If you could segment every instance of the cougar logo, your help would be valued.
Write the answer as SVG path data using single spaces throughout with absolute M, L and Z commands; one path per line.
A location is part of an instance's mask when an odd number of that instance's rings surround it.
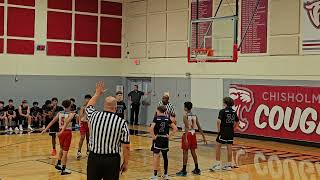
M 235 104 L 233 108 L 236 111 L 239 118 L 239 125 L 240 131 L 244 131 L 248 128 L 249 124 L 249 121 L 244 116 L 244 111 L 248 112 L 252 109 L 253 103 L 254 105 L 253 93 L 252 91 L 246 88 L 234 85 L 232 85 L 229 90 L 229 96 L 233 99 Z
M 320 29 L 320 0 L 315 0 L 311 2 L 308 2 L 304 3 L 304 7 L 306 10 L 308 14 L 310 20 L 312 24 L 315 28 Z

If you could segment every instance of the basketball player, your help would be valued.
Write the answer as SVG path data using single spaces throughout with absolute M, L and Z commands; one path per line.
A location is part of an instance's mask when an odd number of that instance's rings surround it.
M 75 104 L 75 99 L 74 98 L 70 98 L 71 104 L 71 111 L 77 113 L 77 106 Z M 77 119 L 75 118 L 73 119 L 72 120 L 72 127 L 76 127 L 77 121 Z
M 8 104 L 5 108 L 8 120 L 8 122 L 9 126 L 13 125 L 12 124 L 12 121 L 16 120 L 16 116 L 17 118 L 15 108 L 13 104 L 13 100 L 11 99 L 9 99 Z M 16 126 L 15 131 L 19 131 L 19 128 L 17 127 Z M 9 128 L 9 131 L 12 131 L 12 128 L 10 126 Z
M 32 118 L 30 115 L 30 108 L 28 104 L 27 100 L 23 100 L 22 103 L 21 107 L 20 105 L 18 111 L 19 111 L 19 115 L 21 120 L 29 122 L 28 123 L 28 130 L 33 131 L 33 128 L 31 128 Z M 20 124 L 19 127 L 20 131 L 23 131 L 22 124 Z
M 198 119 L 196 115 L 191 112 L 193 105 L 191 102 L 185 102 L 184 104 L 184 108 L 185 112 L 183 117 L 185 129 L 184 127 L 184 133 L 182 137 L 182 146 L 181 146 L 183 150 L 183 169 L 179 172 L 175 174 L 178 176 L 185 176 L 187 175 L 186 166 L 187 168 L 188 158 L 188 150 L 190 150 L 195 164 L 195 169 L 191 172 L 195 175 L 199 175 L 202 173 L 201 172 L 198 166 L 198 162 L 196 152 L 197 146 L 196 131 L 196 127 L 197 127 L 203 138 L 205 144 L 207 144 L 207 142 L 204 134 L 201 127 Z
M 42 127 L 44 130 L 45 126 L 43 122 L 42 114 L 42 110 L 39 106 L 38 108 L 39 103 L 37 102 L 33 102 L 33 106 L 30 110 L 30 112 L 32 117 L 32 121 L 36 123 L 38 123 L 38 127 L 40 128 L 43 123 L 43 127 Z
M 49 124 L 46 128 L 46 129 L 41 132 L 42 134 L 46 132 L 53 124 L 57 122 L 59 123 L 60 133 L 58 133 L 60 146 L 60 151 L 57 158 L 57 163 L 55 167 L 56 169 L 61 171 L 61 175 L 64 175 L 71 174 L 71 171 L 67 169 L 66 168 L 67 159 L 68 153 L 70 147 L 72 136 L 72 127 L 71 120 L 75 117 L 76 113 L 72 112 L 71 111 L 71 101 L 69 100 L 65 100 L 62 102 L 63 108 L 64 106 L 64 111 L 58 112 L 57 114 Z
M 4 102 L 2 101 L 0 101 L 0 121 L 2 121 L 5 125 L 5 131 L 6 131 L 10 130 L 8 128 L 8 121 L 6 113 L 6 109 L 4 107 Z
M 153 123 L 151 125 L 151 130 L 150 132 L 153 139 L 153 144 L 151 149 L 153 152 L 153 166 L 154 172 L 153 176 L 150 177 L 151 180 L 157 180 L 158 178 L 157 173 L 159 169 L 160 163 L 160 153 L 161 151 L 164 161 L 164 172 L 163 179 L 167 180 L 168 178 L 169 180 L 168 171 L 168 158 L 167 154 L 169 150 L 169 140 L 172 135 L 178 131 L 177 127 L 165 113 L 167 109 L 166 108 L 165 106 L 159 106 L 157 109 L 157 115 L 154 119 Z M 169 133 L 169 128 L 172 127 L 173 131 L 170 135 Z
M 239 126 L 238 125 L 239 119 L 236 112 L 233 109 L 234 102 L 232 98 L 226 96 L 223 100 L 224 109 L 220 110 L 217 122 L 218 134 L 217 138 L 216 139 L 217 143 L 216 150 L 216 161 L 211 169 L 212 171 L 224 169 L 222 170 L 231 170 L 233 166 L 232 163 L 232 147 L 234 136 L 234 128 Z M 228 163 L 222 167 L 220 159 L 221 150 L 221 146 L 222 144 L 226 144 L 227 146 L 228 158 Z
M 89 101 L 92 97 L 91 95 L 85 95 L 84 104 L 81 108 L 80 111 L 79 123 L 80 125 L 80 139 L 79 144 L 78 151 L 76 156 L 78 160 L 81 158 L 81 151 L 83 144 L 84 139 L 86 139 L 87 155 L 89 151 L 88 145 L 89 141 L 89 133 L 88 120 L 87 116 L 85 112 L 85 109 Z
M 60 132 L 59 131 L 59 124 L 60 123 L 56 122 L 51 126 L 49 134 L 51 136 L 52 140 L 52 148 L 51 155 L 54 156 L 57 154 L 56 149 L 56 133 Z M 50 113 L 52 118 L 50 118 L 51 121 L 53 117 L 54 117 L 60 112 L 64 110 L 63 107 L 59 106 L 58 105 L 58 100 L 55 96 L 51 101 L 51 105 L 52 109 Z
M 125 119 L 127 121 L 126 117 L 127 111 L 126 113 L 127 108 L 125 103 L 123 101 L 123 93 L 120 91 L 119 90 L 116 94 L 117 105 L 117 109 L 116 114 L 123 119 Z

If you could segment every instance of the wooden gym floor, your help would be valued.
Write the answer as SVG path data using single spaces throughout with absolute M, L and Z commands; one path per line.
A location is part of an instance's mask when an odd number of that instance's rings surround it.
M 188 177 L 176 177 L 175 173 L 181 169 L 182 161 L 182 152 L 180 148 L 180 139 L 181 131 L 170 141 L 169 164 L 169 173 L 171 179 L 199 180 L 214 179 L 268 180 L 273 179 L 282 179 L 289 180 L 294 179 L 313 180 L 320 179 L 320 149 L 267 141 L 263 141 L 239 138 L 236 138 L 236 142 L 234 148 L 234 161 L 240 166 L 232 171 L 210 172 L 209 169 L 215 158 L 215 146 L 214 144 L 216 135 L 208 134 L 209 144 L 205 146 L 200 138 L 199 140 L 198 153 L 199 165 L 202 171 L 202 176 L 194 176 L 190 174 L 194 167 L 191 155 L 189 155 Z M 37 133 L 28 134 L 6 135 L 0 135 L 0 179 L 5 180 L 44 180 L 48 179 L 53 180 L 86 180 L 86 156 L 80 160 L 76 160 L 76 154 L 80 133 L 74 131 L 71 149 L 69 155 L 67 166 L 73 173 L 67 176 L 61 176 L 54 167 L 55 161 L 55 157 L 50 157 L 51 144 L 51 140 L 48 134 L 41 135 Z M 150 150 L 151 140 L 146 131 L 146 127 L 141 126 L 136 128 L 131 127 L 131 155 L 129 171 L 121 176 L 122 180 L 148 179 L 152 172 L 152 154 Z M 227 160 L 225 155 L 226 150 L 224 147 L 222 159 Z M 87 151 L 84 145 L 83 152 Z

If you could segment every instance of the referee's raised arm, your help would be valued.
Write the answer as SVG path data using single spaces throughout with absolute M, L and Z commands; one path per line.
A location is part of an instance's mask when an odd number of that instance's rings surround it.
M 114 180 L 118 180 L 119 178 L 120 171 L 123 172 L 127 171 L 128 167 L 128 163 L 130 154 L 130 149 L 129 130 L 126 121 L 120 117 L 115 114 L 117 105 L 116 99 L 110 96 L 105 99 L 104 104 L 103 111 L 97 111 L 94 107 L 99 98 L 103 94 L 105 90 L 103 81 L 96 84 L 96 93 L 88 103 L 86 109 L 87 116 L 89 121 L 90 131 L 91 129 L 89 148 L 90 152 L 87 163 L 87 180 L 99 180 L 103 179 Z M 121 146 L 122 144 L 123 156 L 123 162 L 121 166 L 121 163 L 120 153 L 121 151 Z

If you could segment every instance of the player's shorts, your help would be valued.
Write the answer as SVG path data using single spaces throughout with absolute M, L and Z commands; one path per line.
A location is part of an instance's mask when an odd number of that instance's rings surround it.
M 182 136 L 181 142 L 182 142 L 181 148 L 184 150 L 193 149 L 197 149 L 197 142 L 196 133 L 194 133 L 188 132 L 187 135 L 187 145 L 185 142 L 186 133 L 185 132 Z
M 154 141 L 153 139 L 151 150 L 152 151 L 156 154 L 160 153 L 160 151 L 165 151 L 165 152 L 169 151 L 169 139 L 165 136 L 157 136 L 157 137 Z
M 87 122 L 81 122 L 80 127 L 80 134 L 83 135 L 87 135 L 85 134 L 89 133 L 89 129 L 88 124 Z
M 71 143 L 72 135 L 72 130 L 67 130 L 67 129 L 59 136 L 59 140 L 60 146 L 63 151 L 68 151 L 70 147 Z
M 55 136 L 57 132 L 58 133 L 60 131 L 59 128 L 59 123 L 57 122 L 55 123 L 50 127 L 49 131 L 49 135 L 51 136 Z
M 224 128 L 222 129 L 221 129 L 217 136 L 216 141 L 221 144 L 233 144 L 234 136 L 234 132 L 233 128 Z

